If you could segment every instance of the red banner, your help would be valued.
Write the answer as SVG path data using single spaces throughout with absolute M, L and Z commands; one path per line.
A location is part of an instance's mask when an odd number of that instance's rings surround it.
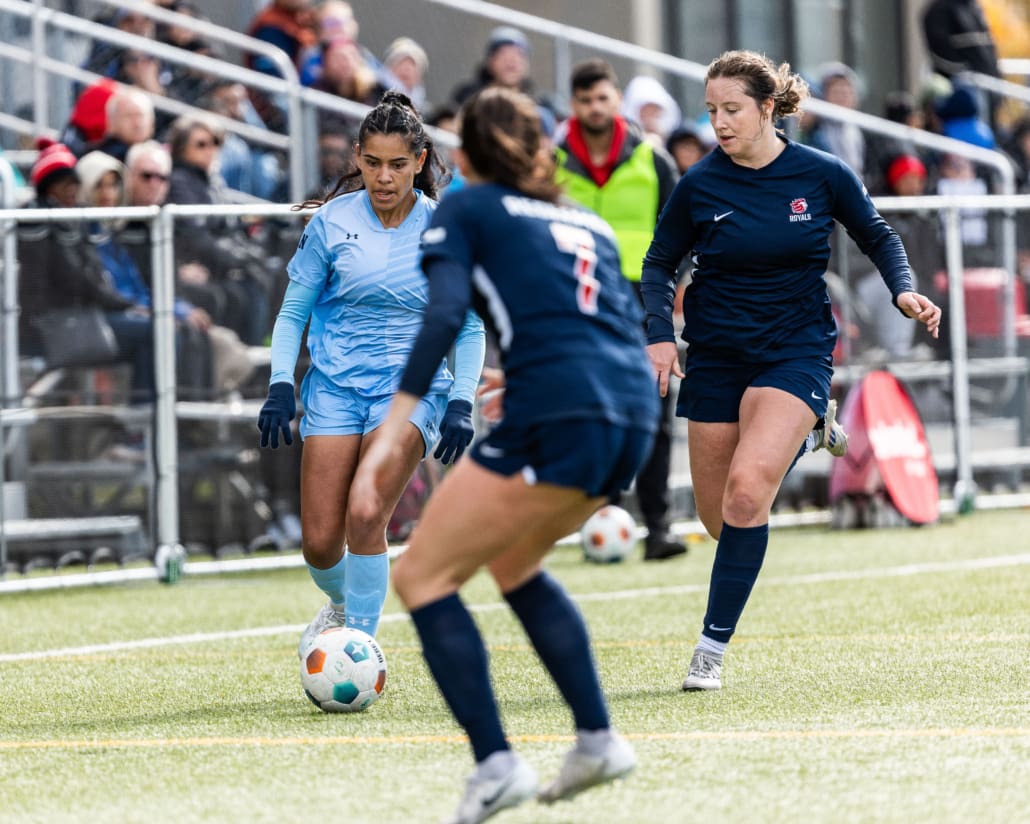
M 938 481 L 924 429 L 918 413 L 907 392 L 894 376 L 884 370 L 868 373 L 849 393 L 838 417 L 849 436 L 848 453 L 834 461 L 830 476 L 830 501 L 834 502 L 844 495 L 871 495 L 882 488 L 899 512 L 913 523 L 924 524 L 935 522 L 939 515 L 939 498 Z

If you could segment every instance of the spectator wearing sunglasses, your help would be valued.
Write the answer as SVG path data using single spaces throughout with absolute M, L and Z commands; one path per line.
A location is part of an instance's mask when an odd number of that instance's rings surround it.
M 271 310 L 269 294 L 273 279 L 266 252 L 257 241 L 252 239 L 238 219 L 221 217 L 178 218 L 175 227 L 176 265 L 197 264 L 209 273 L 209 278 L 196 285 L 215 284 L 226 296 L 222 314 L 214 314 L 216 322 L 232 329 L 249 345 L 260 345 L 270 332 Z M 217 204 L 229 202 L 225 185 L 218 171 L 223 135 L 221 128 L 209 117 L 183 115 L 174 122 L 168 134 L 172 165 L 167 202 L 178 204 Z

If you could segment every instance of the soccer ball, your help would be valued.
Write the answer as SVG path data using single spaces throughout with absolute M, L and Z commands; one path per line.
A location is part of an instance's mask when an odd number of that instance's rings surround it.
M 621 561 L 632 552 L 637 542 L 635 519 L 625 510 L 615 505 L 606 505 L 593 514 L 583 525 L 580 534 L 583 551 L 586 559 L 596 563 L 608 563 Z
M 307 697 L 320 709 L 330 713 L 362 711 L 375 702 L 383 691 L 386 679 L 386 660 L 381 648 L 371 636 L 357 629 L 345 627 L 332 627 L 319 634 L 301 662 L 300 669 L 301 683 Z

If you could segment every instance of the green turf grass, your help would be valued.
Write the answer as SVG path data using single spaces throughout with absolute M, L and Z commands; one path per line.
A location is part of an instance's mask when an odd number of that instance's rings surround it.
M 501 824 L 536 822 L 1007 822 L 1030 821 L 1030 512 L 981 513 L 929 528 L 884 531 L 774 530 L 765 568 L 726 659 L 721 693 L 682 693 L 679 688 L 702 617 L 714 542 L 697 543 L 688 557 L 663 563 L 586 564 L 573 548 L 556 551 L 548 566 L 578 597 L 588 621 L 616 725 L 634 742 L 642 766 L 629 779 L 551 808 L 532 803 L 496 817 Z M 326 716 L 309 704 L 299 689 L 296 638 L 322 600 L 303 570 L 220 578 L 190 578 L 173 587 L 154 583 L 0 597 L 0 822 L 320 822 L 350 824 L 436 821 L 453 810 L 471 765 L 469 750 L 425 670 L 412 627 L 391 595 L 379 636 L 389 663 L 388 691 L 367 713 Z M 487 578 L 480 576 L 464 592 L 490 647 L 492 667 L 507 730 L 545 781 L 556 771 L 572 733 L 566 710 Z M 14 654 L 263 628 L 268 634 L 16 659 Z

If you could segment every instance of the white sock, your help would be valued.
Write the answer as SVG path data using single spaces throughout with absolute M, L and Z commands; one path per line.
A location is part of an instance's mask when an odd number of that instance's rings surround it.
M 612 730 L 608 728 L 596 730 L 577 730 L 577 738 L 576 749 L 586 755 L 598 757 L 604 754 L 612 738 Z
M 720 642 L 710 638 L 702 634 L 696 646 L 696 649 L 720 655 L 721 656 L 724 652 L 729 642 Z
M 479 777 L 491 780 L 497 780 L 507 775 L 515 768 L 516 760 L 515 752 L 508 750 L 501 750 L 493 753 L 477 765 L 476 773 Z

